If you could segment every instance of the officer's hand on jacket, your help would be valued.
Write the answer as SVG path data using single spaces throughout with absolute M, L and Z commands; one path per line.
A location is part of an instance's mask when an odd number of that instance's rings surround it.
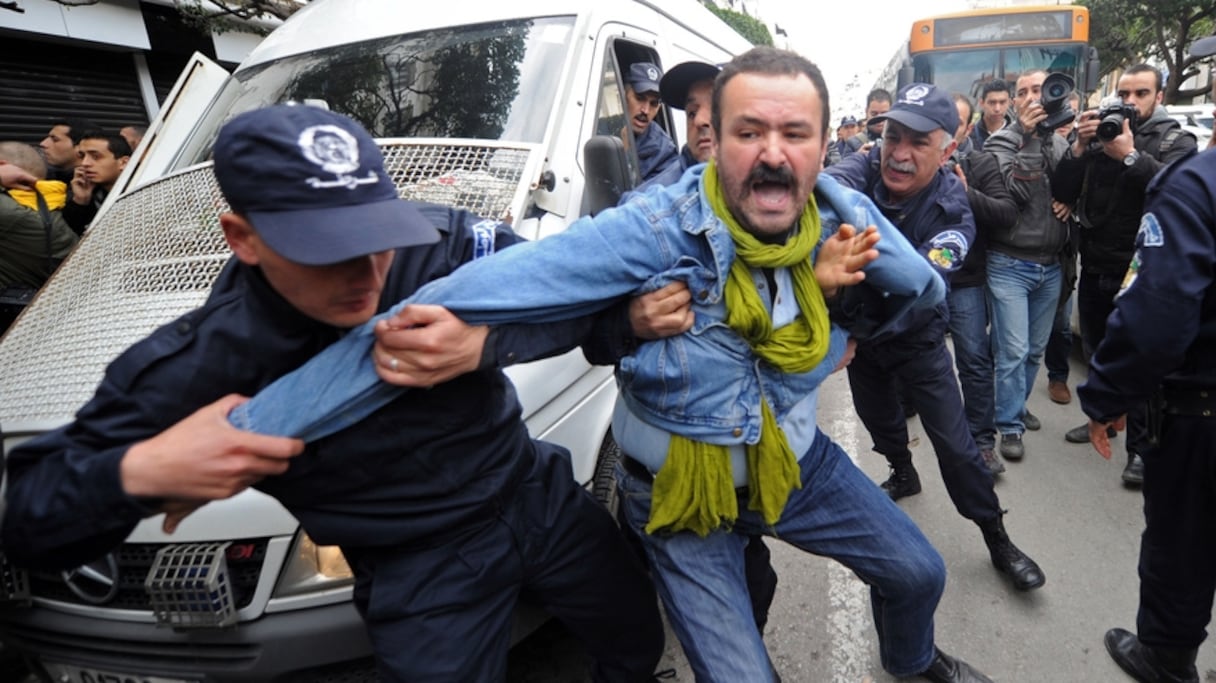
M 374 330 L 376 341 L 372 352 L 376 372 L 383 381 L 404 387 L 430 387 L 477 369 L 480 365 L 489 327 L 484 325 L 470 326 L 441 305 L 409 305 L 393 316 L 377 321 Z
M 677 281 L 669 284 L 655 291 L 631 299 L 629 306 L 629 317 L 634 336 L 641 339 L 654 340 L 681 334 L 691 329 L 694 321 L 694 315 L 691 309 L 691 295 L 685 282 Z
M 858 284 L 866 277 L 862 269 L 880 255 L 875 247 L 880 237 L 876 226 L 870 226 L 859 233 L 854 226 L 846 223 L 841 225 L 838 231 L 821 244 L 814 266 L 815 277 L 826 299 L 836 295 L 839 288 Z
M 131 446 L 120 462 L 120 476 L 123 489 L 128 495 L 139 498 L 162 499 L 165 506 L 158 511 L 173 513 L 166 517 L 164 530 L 171 534 L 180 520 L 206 501 L 228 498 L 266 477 L 285 472 L 292 457 L 303 451 L 304 443 L 297 439 L 261 435 L 232 427 L 227 417 L 232 408 L 249 399 L 233 394 L 207 405 L 154 437 Z

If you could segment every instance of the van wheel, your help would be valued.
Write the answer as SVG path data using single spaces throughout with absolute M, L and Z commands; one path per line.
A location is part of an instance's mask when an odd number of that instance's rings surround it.
M 592 492 L 595 498 L 616 518 L 618 512 L 619 500 L 616 480 L 614 474 L 614 469 L 622 454 L 620 449 L 610 433 L 605 437 L 597 458 L 597 463 L 592 483 Z

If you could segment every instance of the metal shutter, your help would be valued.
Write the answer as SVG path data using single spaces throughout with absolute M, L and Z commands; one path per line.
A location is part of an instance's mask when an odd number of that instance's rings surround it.
M 117 52 L 17 39 L 5 35 L 2 39 L 4 47 L 0 52 L 0 140 L 17 140 L 37 144 L 46 134 L 55 118 L 80 117 L 91 120 L 108 132 L 116 133 L 124 125 L 146 123 L 147 117 L 140 92 L 133 58 L 129 52 Z

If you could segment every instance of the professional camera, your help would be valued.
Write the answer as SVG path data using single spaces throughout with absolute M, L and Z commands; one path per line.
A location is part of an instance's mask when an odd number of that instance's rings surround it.
M 1115 94 L 1101 101 L 1097 116 L 1099 123 L 1096 132 L 1097 138 L 1105 142 L 1111 141 L 1122 133 L 1124 120 L 1128 120 L 1130 129 L 1134 134 L 1138 123 L 1138 114 L 1134 105 L 1126 104 Z
M 1073 79 L 1066 74 L 1058 73 L 1052 73 L 1046 77 L 1041 87 L 1040 103 L 1048 117 L 1036 125 L 1036 129 L 1039 134 L 1045 136 L 1053 134 L 1055 130 L 1067 124 L 1076 117 L 1076 113 L 1068 104 L 1069 95 L 1073 92 L 1075 85 Z

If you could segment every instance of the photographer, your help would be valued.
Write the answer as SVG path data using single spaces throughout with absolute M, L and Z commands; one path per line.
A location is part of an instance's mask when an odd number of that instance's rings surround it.
M 999 451 L 1006 460 L 1020 460 L 1024 455 L 1023 432 L 1040 428 L 1039 421 L 1026 410 L 1026 402 L 1043 357 L 1055 315 L 1061 284 L 1060 250 L 1068 239 L 1067 210 L 1053 200 L 1050 178 L 1069 144 L 1054 131 L 1076 115 L 1066 104 L 1074 85 L 1067 76 L 1035 70 L 1022 74 L 1016 81 L 1014 96 L 1015 122 L 988 137 L 983 150 L 995 154 L 1008 188 L 1018 208 L 1018 219 L 1011 227 L 991 230 L 988 235 L 987 276 L 991 340 L 995 369 L 995 422 L 1001 437 Z
M 1060 201 L 1073 206 L 1081 224 L 1080 243 L 1081 270 L 1076 294 L 1082 340 L 1086 351 L 1091 354 L 1105 335 L 1106 323 L 1134 251 L 1148 183 L 1164 165 L 1191 154 L 1198 147 L 1194 137 L 1168 116 L 1162 104 L 1162 72 L 1144 63 L 1127 69 L 1118 82 L 1118 101 L 1106 102 L 1099 110 L 1083 112 L 1078 122 L 1076 140 L 1062 160 L 1052 182 L 1052 191 Z M 1128 461 L 1121 478 L 1127 485 L 1139 485 L 1143 479 L 1143 465 L 1140 456 L 1147 444 L 1143 408 L 1129 412 L 1127 440 Z M 1069 442 L 1084 443 L 1090 441 L 1087 424 L 1069 431 L 1065 437 Z

